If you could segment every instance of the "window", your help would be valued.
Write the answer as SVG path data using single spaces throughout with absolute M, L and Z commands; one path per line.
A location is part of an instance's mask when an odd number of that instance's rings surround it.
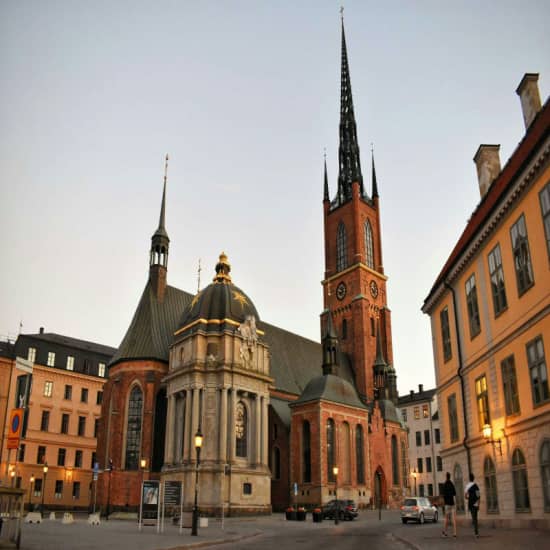
M 44 446 L 39 446 L 37 452 L 37 464 L 45 464 L 46 447 Z
M 33 347 L 29 347 L 28 349 L 28 353 L 27 357 L 28 361 L 32 362 L 33 364 L 36 360 L 36 348 Z
M 137 470 L 139 459 L 139 449 L 141 437 L 142 415 L 143 397 L 141 389 L 136 384 L 130 392 L 128 408 L 126 443 L 125 470 Z
M 414 409 L 414 419 L 416 420 L 420 419 L 420 408 L 417 406 L 415 406 Z
M 101 377 L 105 377 L 106 365 L 105 363 L 100 362 L 98 366 L 98 376 Z
M 423 418 L 429 418 L 429 408 L 428 404 L 424 404 L 422 407 L 422 412 Z
M 364 465 L 364 443 L 363 430 L 362 426 L 358 424 L 356 427 L 356 465 L 357 473 L 356 471 L 357 484 L 365 484 Z
M 236 457 L 247 457 L 248 445 L 248 415 L 246 407 L 242 401 L 238 401 L 236 408 L 236 424 L 235 428 L 236 442 Z
M 419 487 L 419 496 L 424 497 L 425 493 L 425 489 L 424 484 L 420 484 Z
M 517 511 L 530 511 L 530 506 L 527 470 L 524 456 L 522 452 L 519 448 L 516 448 L 513 453 L 512 458 L 512 469 L 514 493 L 515 509 Z
M 420 456 L 418 459 L 417 457 L 417 469 L 418 473 L 423 473 L 423 460 Z
M 447 306 L 440 313 L 441 335 L 442 339 L 443 353 L 443 357 L 445 362 L 451 359 L 452 355 L 451 341 L 450 334 L 449 315 Z
M 94 420 L 94 433 L 93 437 L 96 438 L 97 438 L 99 425 L 99 420 L 100 419 L 96 418 Z
M 337 271 L 341 271 L 347 267 L 347 240 L 346 229 L 343 223 L 341 221 L 337 230 L 337 263 L 336 267 Z
M 426 460 L 426 472 L 428 473 L 432 472 L 432 461 L 431 457 L 426 457 L 425 462 Z
M 72 398 L 72 385 L 65 385 L 64 394 L 64 399 L 69 400 L 73 399 Z
M 364 227 L 365 251 L 365 258 L 367 266 L 374 270 L 374 256 L 373 237 L 372 228 L 369 220 L 366 220 Z
M 72 356 L 69 356 L 67 357 L 66 370 L 73 371 L 74 369 L 74 359 L 76 359 Z
M 86 388 L 82 388 L 81 391 L 81 402 L 83 403 L 87 403 L 88 401 L 88 389 Z
M 392 465 L 392 473 L 393 485 L 399 485 L 399 460 L 398 445 L 396 436 L 392 434 L 391 441 Z
M 401 411 L 402 419 L 404 423 L 407 423 L 407 409 L 402 409 Z
M 488 256 L 489 271 L 490 275 L 492 296 L 495 316 L 497 316 L 507 308 L 507 301 L 505 289 L 504 276 L 500 247 L 498 243 Z
M 20 462 L 24 462 L 25 458 L 26 444 L 24 443 L 20 443 L 17 461 Z
M 539 195 L 543 222 L 545 233 L 547 245 L 547 250 L 550 259 L 550 182 L 545 185 L 545 186 L 541 191 Z
M 101 405 L 102 403 L 103 395 L 103 391 L 97 391 L 96 400 L 96 405 Z
M 78 500 L 80 497 L 80 482 L 76 481 L 74 482 L 73 483 L 73 488 L 72 493 L 73 499 Z
M 281 473 L 281 461 L 280 450 L 278 447 L 274 447 L 273 450 L 273 456 L 272 473 L 273 479 L 277 480 L 280 479 Z
M 415 435 L 416 439 L 416 446 L 418 447 L 422 445 L 422 435 L 421 431 L 416 431 Z
M 58 450 L 58 454 L 57 465 L 60 466 L 65 466 L 66 453 L 66 449 L 64 448 L 59 448 Z
M 55 353 L 53 352 L 48 352 L 47 362 L 47 366 L 55 367 Z
M 444 471 L 443 470 L 443 465 L 441 456 L 436 456 L 436 468 L 438 472 Z
M 49 427 L 50 411 L 46 410 L 42 411 L 41 421 L 41 425 L 40 430 L 43 431 L 48 431 Z
M 550 440 L 546 439 L 543 443 L 540 450 L 540 459 L 541 477 L 543 489 L 544 509 L 546 512 L 550 511 Z
M 469 320 L 470 336 L 472 338 L 479 334 L 481 329 L 476 287 L 475 274 L 472 274 L 466 282 L 466 296 L 468 316 Z
M 426 445 L 430 445 L 430 431 L 428 430 L 424 430 L 424 444 Z
M 533 401 L 535 405 L 545 402 L 550 398 L 547 371 L 544 351 L 542 338 L 539 336 L 527 343 L 527 355 L 530 374 Z
M 76 450 L 75 453 L 75 459 L 74 464 L 75 468 L 81 468 L 82 466 L 83 451 L 81 450 Z
M 51 381 L 46 381 L 44 385 L 44 396 L 49 397 L 53 396 L 52 395 L 53 387 L 53 382 Z
M 450 438 L 451 443 L 458 441 L 459 437 L 458 422 L 457 406 L 456 399 L 456 394 L 452 394 L 448 399 L 448 414 L 449 418 Z
M 501 369 L 506 415 L 512 415 L 520 412 L 519 397 L 518 391 L 514 356 L 510 355 L 501 362 Z
M 36 478 L 34 484 L 34 496 L 40 496 L 42 491 L 42 478 Z
M 329 483 L 335 481 L 334 477 L 333 468 L 335 464 L 335 430 L 334 423 L 333 419 L 329 418 L 326 425 L 326 431 L 327 459 L 327 475 Z
M 511 228 L 511 237 L 512 247 L 518 292 L 520 296 L 534 284 L 534 280 L 531 263 L 527 233 L 524 215 L 522 214 L 518 220 Z
M 479 428 L 482 429 L 485 424 L 489 424 L 490 421 L 488 395 L 486 377 L 487 376 L 483 375 L 476 379 L 475 384 L 476 398 L 478 417 Z
M 67 413 L 63 413 L 62 415 L 60 433 L 65 434 L 67 434 L 69 429 L 69 414 Z
M 251 495 L 252 493 L 252 484 L 248 482 L 244 482 L 246 483 L 243 483 L 243 494 L 246 495 Z
M 302 425 L 302 479 L 303 483 L 311 483 L 311 443 L 310 424 L 308 421 L 304 421 Z
M 78 429 L 77 433 L 80 437 L 85 435 L 86 417 L 84 416 L 79 416 L 78 419 Z
M 428 496 L 433 496 L 433 484 L 429 483 L 431 484 L 428 484 Z
M 55 492 L 54 496 L 56 499 L 60 499 L 62 498 L 63 488 L 63 481 L 61 480 L 56 480 L 55 483 Z
M 484 462 L 484 479 L 487 509 L 487 513 L 498 513 L 498 501 L 496 479 L 496 471 L 495 466 L 491 458 L 487 456 Z
M 434 436 L 435 444 L 440 444 L 441 440 L 440 435 L 440 430 L 439 428 L 435 428 L 434 431 Z

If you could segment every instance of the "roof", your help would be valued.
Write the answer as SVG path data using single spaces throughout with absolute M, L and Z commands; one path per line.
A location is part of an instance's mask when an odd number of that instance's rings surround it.
M 280 419 L 285 425 L 289 427 L 291 423 L 291 415 L 289 406 L 291 402 L 272 397 L 270 399 L 270 404 Z
M 420 392 L 416 392 L 411 394 L 406 394 L 398 397 L 398 401 L 397 405 L 400 407 L 404 407 L 415 403 L 432 401 L 433 397 L 436 392 L 436 388 Z
M 292 405 L 320 400 L 324 400 L 349 406 L 364 409 L 368 409 L 361 401 L 358 396 L 355 387 L 350 383 L 339 376 L 332 374 L 325 374 L 314 378 L 310 380 L 302 394 Z
M 473 213 L 463 232 L 443 267 L 424 302 L 422 310 L 427 313 L 431 307 L 427 304 L 435 294 L 440 285 L 447 279 L 453 267 L 475 236 L 479 228 L 491 215 L 497 207 L 507 191 L 515 182 L 518 175 L 528 162 L 539 144 L 547 137 L 550 131 L 550 97 L 530 125 L 525 135 L 508 161 L 497 177 L 493 182 Z
M 44 333 L 42 332 L 37 334 L 23 334 L 19 335 L 19 339 L 29 338 L 40 341 L 52 343 L 97 354 L 103 355 L 109 358 L 117 351 L 116 348 L 92 342 L 54 333 Z

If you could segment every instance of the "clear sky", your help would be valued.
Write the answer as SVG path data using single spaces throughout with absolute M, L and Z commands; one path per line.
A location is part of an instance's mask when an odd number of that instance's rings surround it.
M 0 3 L 0 230 L 3 238 L 0 268 L 0 336 L 17 336 L 21 320 L 25 334 L 44 329 L 117 347 L 126 331 L 147 279 L 150 238 L 158 224 L 164 153 L 170 153 L 167 199 L 167 229 L 171 239 L 168 284 L 195 292 L 199 257 L 203 265 L 201 287 L 210 282 L 219 253 L 225 249 L 232 264 L 233 281 L 253 299 L 262 319 L 318 341 L 324 267 L 322 212 L 323 150 L 326 146 L 331 195 L 336 189 L 340 79 L 340 4 L 332 1 L 25 1 L 5 0 Z M 429 321 L 419 308 L 479 199 L 476 171 L 472 158 L 480 143 L 500 143 L 503 166 L 525 132 L 516 87 L 525 72 L 538 72 L 543 102 L 550 87 L 550 3 L 546 1 L 358 1 L 345 2 L 345 24 L 363 173 L 370 189 L 370 143 L 374 142 L 382 215 L 384 261 L 393 323 L 394 357 L 400 392 L 434 383 Z

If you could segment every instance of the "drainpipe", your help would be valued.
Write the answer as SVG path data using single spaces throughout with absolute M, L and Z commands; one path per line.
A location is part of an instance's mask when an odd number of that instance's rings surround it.
M 458 365 L 457 374 L 460 380 L 461 386 L 461 394 L 463 414 L 464 430 L 463 446 L 465 447 L 467 457 L 468 473 L 472 473 L 470 449 L 467 442 L 468 438 L 468 426 L 465 402 L 465 383 L 462 372 L 463 364 L 461 340 L 460 341 L 459 330 L 457 315 L 457 302 L 455 290 L 446 280 L 443 285 L 451 291 L 453 300 L 453 314 L 455 327 L 457 346 Z

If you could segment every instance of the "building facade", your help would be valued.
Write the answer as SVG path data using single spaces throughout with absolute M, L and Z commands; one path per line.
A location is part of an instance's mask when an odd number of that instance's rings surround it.
M 425 301 L 422 310 L 430 316 L 436 378 L 442 428 L 442 456 L 456 483 L 464 483 L 470 471 L 475 475 L 482 492 L 481 519 L 516 525 L 550 524 L 550 394 L 548 382 L 548 356 L 550 345 L 550 108 L 548 100 L 541 106 L 536 74 L 526 74 L 517 89 L 527 130 L 509 160 L 501 170 L 497 145 L 481 145 L 475 156 L 481 199 Z
M 5 410 L 6 421 L 2 424 L 2 456 L 1 473 L 3 482 L 28 491 L 27 507 L 44 504 L 48 509 L 89 509 L 94 497 L 92 473 L 96 458 L 97 432 L 108 363 L 116 350 L 105 346 L 52 333 L 45 333 L 41 328 L 39 334 L 20 334 L 12 348 L 10 356 L 2 358 L 7 374 Z M 8 448 L 9 417 L 14 409 L 21 410 L 23 423 L 17 448 Z

